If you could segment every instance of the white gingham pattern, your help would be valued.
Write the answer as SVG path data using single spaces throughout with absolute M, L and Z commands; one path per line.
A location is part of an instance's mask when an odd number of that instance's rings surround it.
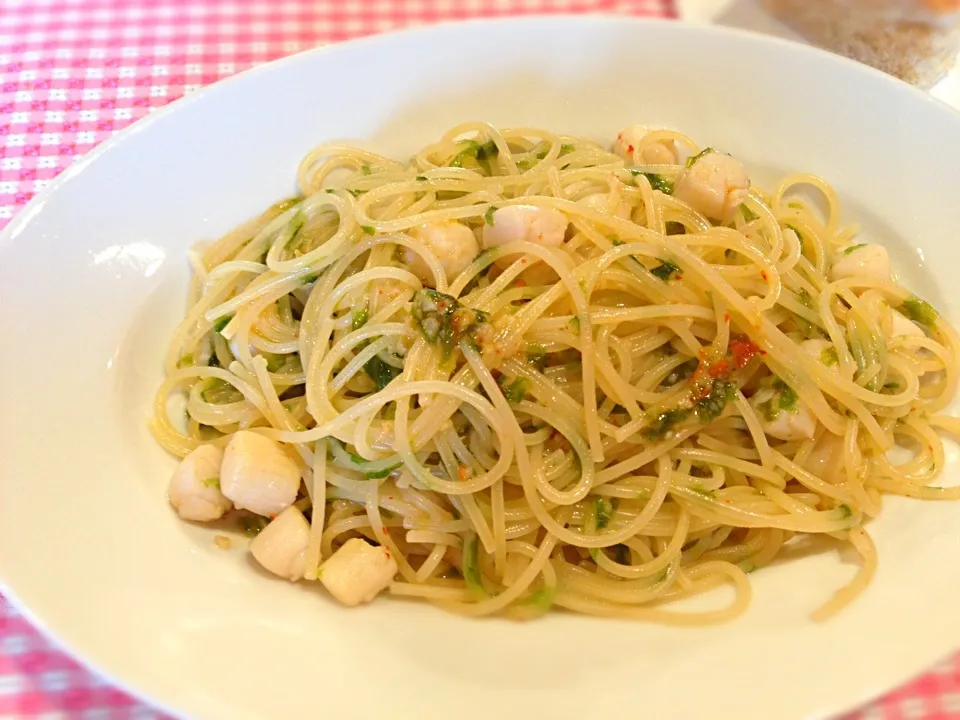
M 672 17 L 673 0 L 265 0 L 126 2 L 119 0 L 0 0 L 0 229 L 31 197 L 76 158 L 145 114 L 193 90 L 251 66 L 320 44 L 401 27 L 465 17 L 539 13 L 597 12 Z M 153 720 L 163 716 L 87 671 L 55 649 L 0 597 L 0 718 L 112 720 L 128 719 Z M 960 658 L 954 658 L 846 720 L 943 720 L 960 717 Z

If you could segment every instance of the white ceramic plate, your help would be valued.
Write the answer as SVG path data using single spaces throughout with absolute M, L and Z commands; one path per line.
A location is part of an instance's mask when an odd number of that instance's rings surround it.
M 881 567 L 867 594 L 834 621 L 815 626 L 807 615 L 854 571 L 830 552 L 756 573 L 754 607 L 738 622 L 715 628 L 681 630 L 555 614 L 535 623 L 464 620 L 425 606 L 384 599 L 360 610 L 343 610 L 313 589 L 274 580 L 255 570 L 241 551 L 218 550 L 209 531 L 179 522 L 165 503 L 165 482 L 175 462 L 155 446 L 145 426 L 167 336 L 182 312 L 188 269 L 184 252 L 195 241 L 218 234 L 293 190 L 296 164 L 313 144 L 333 138 L 354 138 L 402 158 L 460 120 L 483 119 L 502 125 L 536 125 L 603 139 L 632 122 L 672 126 L 742 157 L 759 178 L 797 169 L 819 172 L 837 185 L 850 215 L 888 242 L 904 277 L 955 321 L 960 318 L 955 229 L 960 227 L 960 117 L 920 93 L 871 70 L 805 47 L 720 29 L 628 20 L 570 18 L 465 24 L 372 38 L 297 56 L 229 80 L 140 122 L 67 171 L 21 213 L 0 238 L 0 325 L 5 333 L 0 372 L 0 576 L 18 606 L 65 647 L 125 687 L 180 714 L 201 718 L 604 718 L 796 718 L 820 716 L 849 707 L 919 671 L 960 644 L 960 505 L 889 501 L 874 531 Z

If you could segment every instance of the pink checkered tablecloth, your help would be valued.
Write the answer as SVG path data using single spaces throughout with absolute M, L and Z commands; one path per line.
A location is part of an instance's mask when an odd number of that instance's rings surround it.
M 153 110 L 203 86 L 260 63 L 322 44 L 397 28 L 465 17 L 543 13 L 611 13 L 654 16 L 674 16 L 673 0 L 278 0 L 189 2 L 184 0 L 0 0 L 0 228 L 58 173 L 96 145 Z M 76 718 L 95 719 L 163 717 L 158 713 L 82 668 L 72 659 L 56 650 L 0 596 L 0 718 Z M 846 720 L 940 720 L 960 717 L 960 655 L 950 660 Z

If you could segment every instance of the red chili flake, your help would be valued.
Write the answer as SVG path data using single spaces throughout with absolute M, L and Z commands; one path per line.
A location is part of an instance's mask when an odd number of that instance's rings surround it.
M 387 528 L 384 524 L 381 529 L 383 534 L 385 535 L 388 534 Z
M 764 281 L 765 281 L 769 278 L 768 277 L 765 271 L 761 271 L 761 276 Z
M 632 154 L 633 153 L 635 149 L 633 145 L 628 145 L 628 153 Z
M 691 378 L 691 384 L 696 386 L 704 381 L 708 371 L 709 363 L 707 362 L 706 351 L 701 348 L 698 354 L 699 361 L 695 370 Z
M 726 379 L 731 374 L 732 369 L 728 360 L 722 359 L 713 364 L 710 368 L 709 371 L 710 376 L 714 378 Z
M 727 313 L 724 313 L 724 320 L 725 322 L 729 322 L 731 318 L 731 316 L 729 312 L 725 312 Z
M 514 286 L 520 288 L 525 287 L 529 284 L 523 279 L 517 279 L 514 284 Z
M 730 351 L 733 357 L 737 369 L 742 369 L 747 366 L 754 357 L 759 354 L 764 354 L 762 350 L 755 344 L 747 338 L 733 338 L 730 343 Z
M 675 280 L 682 280 L 683 276 L 683 274 L 681 273 L 676 273 L 674 277 Z

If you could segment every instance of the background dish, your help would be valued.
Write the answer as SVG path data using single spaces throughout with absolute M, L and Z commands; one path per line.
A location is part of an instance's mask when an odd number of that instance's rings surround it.
M 12 301 L 0 310 L 0 321 L 25 348 L 48 345 L 52 333 L 35 318 L 56 319 L 55 347 L 71 351 L 31 355 L 30 367 L 43 384 L 17 380 L 24 366 L 16 356 L 4 359 L 4 408 L 0 421 L 7 463 L 0 485 L 0 574 L 24 604 L 71 648 L 141 692 L 197 717 L 294 716 L 318 695 L 317 684 L 360 691 L 370 686 L 371 657 L 390 672 L 376 679 L 390 705 L 355 705 L 356 692 L 323 693 L 324 709 L 344 717 L 365 717 L 400 706 L 421 708 L 424 717 L 462 713 L 465 696 L 476 714 L 509 706 L 518 713 L 563 716 L 620 712 L 625 705 L 663 718 L 701 713 L 809 716 L 854 703 L 950 650 L 960 632 L 949 598 L 960 585 L 960 576 L 940 560 L 955 544 L 959 506 L 891 502 L 875 531 L 883 563 L 875 584 L 854 611 L 818 628 L 805 619 L 819 589 L 849 572 L 833 558 L 813 558 L 757 576 L 756 612 L 725 629 L 691 633 L 656 629 L 563 617 L 534 625 L 464 622 L 423 608 L 381 604 L 350 619 L 312 594 L 277 586 L 222 558 L 204 530 L 184 530 L 156 498 L 173 463 L 153 447 L 143 424 L 165 337 L 180 311 L 187 269 L 181 254 L 193 240 L 229 228 L 242 208 L 265 204 L 292 191 L 290 170 L 304 151 L 323 137 L 355 137 L 400 155 L 470 113 L 503 124 L 540 124 L 600 137 L 636 118 L 679 128 L 738 154 L 753 168 L 817 170 L 836 184 L 850 211 L 880 238 L 902 238 L 891 249 L 909 287 L 931 278 L 947 291 L 956 250 L 935 240 L 960 219 L 952 198 L 958 171 L 937 162 L 960 152 L 957 117 L 920 94 L 871 71 L 811 50 L 717 30 L 638 22 L 560 19 L 467 25 L 373 39 L 305 55 L 226 83 L 138 128 L 68 173 L 55 191 L 26 210 L 3 235 L 0 283 L 12 297 L 31 297 L 29 314 Z M 957 316 L 958 298 L 926 291 L 949 319 Z M 678 697 L 675 678 L 693 672 L 700 692 Z M 532 48 L 528 38 L 550 33 L 551 48 Z M 56 291 L 36 292 L 37 278 L 54 279 Z M 940 179 L 925 188 L 901 180 L 914 177 Z M 215 117 L 236 119 L 211 136 Z M 137 188 L 116 203 L 116 187 Z M 302 92 L 326 77 L 324 92 Z M 825 658 L 841 669 L 822 676 Z M 910 243 L 923 244 L 928 269 Z

